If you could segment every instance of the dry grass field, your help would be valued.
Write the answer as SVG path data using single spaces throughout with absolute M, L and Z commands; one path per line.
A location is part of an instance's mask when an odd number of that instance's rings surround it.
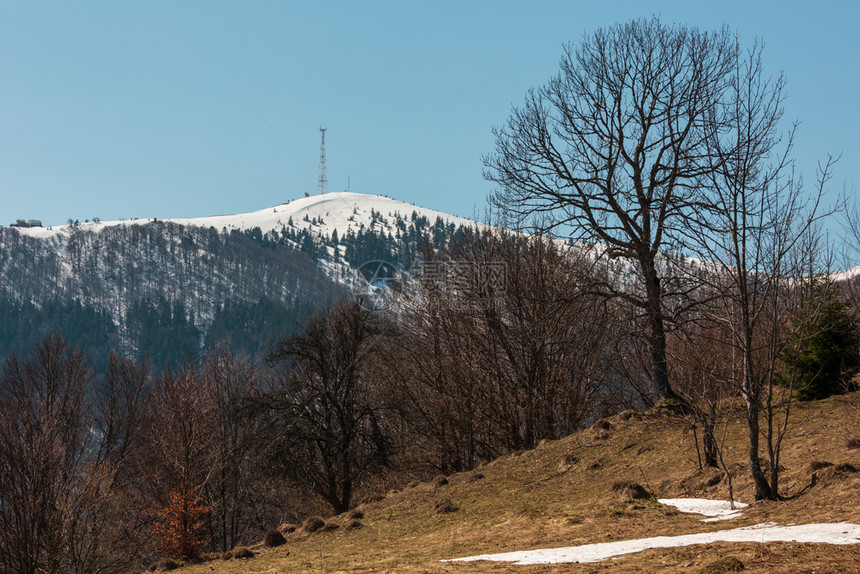
M 860 394 L 855 394 L 795 405 L 783 453 L 782 502 L 753 503 L 753 489 L 746 466 L 745 430 L 740 413 L 729 421 L 725 458 L 733 475 L 736 500 L 751 504 L 741 518 L 710 524 L 649 499 L 630 498 L 630 494 L 612 487 L 623 480 L 641 485 L 658 498 L 688 497 L 726 499 L 727 483 L 720 470 L 699 471 L 693 432 L 687 420 L 659 407 L 645 413 L 623 413 L 561 440 L 545 442 L 534 450 L 508 455 L 474 470 L 425 483 L 414 484 L 358 507 L 359 517 L 348 514 L 326 518 L 326 527 L 311 533 L 301 528 L 285 533 L 286 543 L 275 548 L 253 545 L 254 558 L 224 560 L 218 557 L 180 570 L 189 574 L 262 572 L 439 573 L 468 574 L 490 572 L 732 572 L 717 562 L 728 557 L 738 558 L 747 572 L 792 573 L 860 572 L 860 545 L 843 546 L 790 543 L 724 543 L 647 551 L 597 563 L 542 566 L 520 566 L 491 562 L 447 563 L 440 560 L 482 554 L 711 531 L 770 522 L 786 525 L 820 522 L 860 522 Z

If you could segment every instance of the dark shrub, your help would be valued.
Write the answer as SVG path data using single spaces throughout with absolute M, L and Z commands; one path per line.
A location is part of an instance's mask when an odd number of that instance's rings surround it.
M 745 568 L 743 564 L 738 558 L 731 556 L 727 556 L 699 570 L 696 574 L 721 574 L 731 572 L 736 572 L 744 570 Z
M 449 484 L 449 483 L 448 479 L 444 476 L 440 475 L 434 479 L 433 483 L 435 487 L 438 487 L 443 486 Z
M 612 424 L 608 420 L 602 419 L 594 423 L 591 428 L 594 430 L 608 430 L 612 429 Z
M 354 510 L 349 513 L 348 518 L 348 519 L 353 520 L 359 520 L 364 518 L 364 514 L 362 511 L 358 510 Z
M 444 514 L 454 512 L 460 509 L 449 499 L 442 499 L 435 502 L 434 509 L 437 514 Z
M 637 420 L 641 419 L 641 415 L 634 410 L 629 409 L 621 412 L 617 416 L 620 420 L 625 421 L 632 419 L 636 419 Z
M 825 461 L 820 461 L 816 460 L 810 462 L 807 466 L 807 471 L 812 472 L 833 466 L 833 464 L 829 462 Z
M 617 481 L 612 484 L 612 491 L 618 493 L 631 499 L 649 500 L 653 498 L 653 495 L 640 485 L 629 481 Z
M 243 547 L 238 547 L 233 550 L 233 557 L 237 559 L 249 559 L 255 556 L 254 552 L 247 548 Z
M 275 529 L 271 529 L 266 532 L 264 538 L 264 542 L 265 546 L 270 547 L 275 547 L 280 546 L 286 543 L 286 539 L 284 537 L 281 532 Z
M 579 461 L 578 457 L 572 454 L 566 454 L 560 458 L 557 468 L 558 472 L 564 472 L 568 470 L 575 465 Z
M 706 480 L 705 483 L 707 487 L 711 487 L 717 485 L 723 480 L 724 476 L 722 473 L 716 472 Z
M 303 522 L 302 527 L 303 530 L 308 533 L 312 533 L 317 531 L 323 528 L 326 524 L 324 520 L 317 516 L 313 516 L 308 518 Z

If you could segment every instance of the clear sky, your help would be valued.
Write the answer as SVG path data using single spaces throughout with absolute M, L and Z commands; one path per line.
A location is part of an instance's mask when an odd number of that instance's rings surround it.
M 801 122 L 795 157 L 810 182 L 817 162 L 828 153 L 843 155 L 835 171 L 834 188 L 860 189 L 860 115 L 857 110 L 860 81 L 860 1 L 602 1 L 284 1 L 225 2 L 203 1 L 89 2 L 0 0 L 0 224 L 31 217 L 53 226 L 69 219 L 202 216 L 257 210 L 317 191 L 320 125 L 326 125 L 329 189 L 381 194 L 461 216 L 483 213 L 492 186 L 482 179 L 481 155 L 493 150 L 492 126 L 502 124 L 530 87 L 540 85 L 557 71 L 563 44 L 599 27 L 649 15 L 706 29 L 728 24 L 748 46 L 757 36 L 765 41 L 768 72 L 784 71 L 788 81 L 785 129 L 793 118 Z

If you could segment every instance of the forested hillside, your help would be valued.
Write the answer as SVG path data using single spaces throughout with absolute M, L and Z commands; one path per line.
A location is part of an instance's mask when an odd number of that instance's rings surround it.
M 277 217 L 268 221 L 261 213 L 194 220 L 156 220 L 74 224 L 53 229 L 0 228 L 0 357 L 26 350 L 48 333 L 61 329 L 70 344 L 89 349 L 97 365 L 104 366 L 111 348 L 138 359 L 146 355 L 152 364 L 177 366 L 183 359 L 226 340 L 238 351 L 261 359 L 278 338 L 294 334 L 312 312 L 339 298 L 357 285 L 363 291 L 371 277 L 362 277 L 362 265 L 377 260 L 404 271 L 423 256 L 424 247 L 460 241 L 466 222 L 384 198 L 351 194 L 329 194 L 341 198 L 307 198 L 263 212 Z

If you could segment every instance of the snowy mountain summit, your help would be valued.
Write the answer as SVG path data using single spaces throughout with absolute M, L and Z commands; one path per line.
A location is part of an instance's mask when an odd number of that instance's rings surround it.
M 381 218 L 401 217 L 408 218 L 414 213 L 432 222 L 438 219 L 457 225 L 472 226 L 474 222 L 437 211 L 420 207 L 380 195 L 369 195 L 346 192 L 336 192 L 301 198 L 270 208 L 245 214 L 207 217 L 173 221 L 186 225 L 245 230 L 257 227 L 264 233 L 288 226 L 291 220 L 294 227 L 330 236 L 335 229 L 341 237 L 351 228 L 356 231 L 362 226 L 380 231 L 389 226 L 381 223 Z
M 246 231 L 258 228 L 264 234 L 290 227 L 329 237 L 335 230 L 339 236 L 345 235 L 350 228 L 356 232 L 362 227 L 385 232 L 393 231 L 393 226 L 386 222 L 393 217 L 410 218 L 413 213 L 432 222 L 438 219 L 456 226 L 472 226 L 476 223 L 471 220 L 428 209 L 380 195 L 370 195 L 347 192 L 333 192 L 328 194 L 303 197 L 272 207 L 247 213 L 189 218 L 158 219 L 160 221 L 182 225 L 208 228 L 213 227 L 218 231 Z M 46 238 L 79 230 L 98 232 L 108 227 L 146 224 L 156 220 L 150 219 L 132 219 L 129 220 L 89 222 L 63 226 L 20 228 L 19 232 L 28 236 Z

